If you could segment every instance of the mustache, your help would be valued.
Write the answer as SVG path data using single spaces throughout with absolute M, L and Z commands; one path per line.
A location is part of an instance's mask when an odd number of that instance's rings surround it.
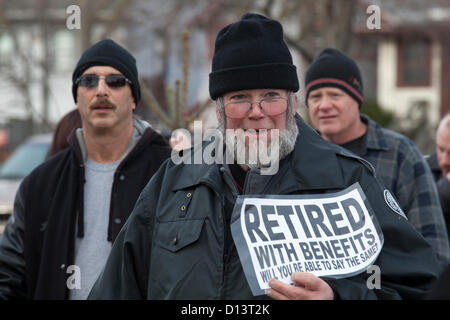
M 107 99 L 103 98 L 101 98 L 93 102 L 90 106 L 91 109 L 100 108 L 98 107 L 106 108 L 104 107 L 111 108 L 116 108 L 116 107 L 112 102 Z

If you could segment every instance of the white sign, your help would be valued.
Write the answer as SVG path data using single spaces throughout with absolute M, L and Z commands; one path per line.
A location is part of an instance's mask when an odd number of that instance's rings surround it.
M 287 196 L 273 195 L 239 196 L 235 205 L 232 218 L 231 230 L 245 274 L 254 295 L 264 294 L 264 289 L 269 288 L 268 281 L 272 278 L 276 278 L 286 283 L 292 283 L 291 274 L 295 272 L 309 272 L 321 277 L 342 278 L 358 274 L 368 269 L 376 259 L 382 248 L 384 238 L 364 193 L 358 182 L 340 192 L 310 195 L 291 195 Z

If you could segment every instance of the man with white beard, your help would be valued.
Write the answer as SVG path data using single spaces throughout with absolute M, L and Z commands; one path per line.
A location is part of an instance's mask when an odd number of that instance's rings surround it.
M 383 197 L 385 189 L 376 178 L 372 168 L 357 156 L 336 145 L 326 142 L 296 114 L 296 102 L 294 94 L 299 88 L 296 68 L 283 37 L 282 25 L 278 22 L 258 14 L 246 13 L 239 22 L 228 25 L 218 33 L 209 81 L 210 96 L 216 103 L 220 130 L 224 135 L 229 130 L 239 138 L 236 144 L 220 139 L 202 143 L 200 156 L 209 155 L 210 146 L 225 141 L 225 153 L 235 157 L 233 162 L 224 161 L 213 163 L 184 162 L 176 164 L 170 160 L 164 163 L 143 191 L 130 217 L 115 242 L 105 268 L 90 293 L 89 299 L 268 299 L 399 299 L 403 298 L 418 299 L 428 292 L 438 273 L 437 262 L 431 247 L 412 227 L 405 218 L 394 211 L 395 200 L 387 204 Z M 238 251 L 246 240 L 230 231 L 240 217 L 235 205 L 243 198 L 257 195 L 268 196 L 270 201 L 282 195 L 284 200 L 292 202 L 299 195 L 316 195 L 320 198 L 331 192 L 339 192 L 359 183 L 384 235 L 384 242 L 375 263 L 381 272 L 381 287 L 373 290 L 367 285 L 365 272 L 353 273 L 338 279 L 319 277 L 309 272 L 292 272 L 292 285 L 272 278 L 268 282 L 268 290 L 255 294 L 244 271 L 245 260 Z M 271 145 L 270 153 L 275 155 L 280 166 L 271 174 L 261 174 L 271 161 L 250 161 L 256 149 L 250 145 L 259 138 Z M 263 217 L 272 232 L 278 229 L 272 219 L 277 214 L 271 213 Z M 289 226 L 292 233 L 300 232 L 302 225 L 296 222 Z M 261 234 L 254 219 L 250 224 Z M 278 138 L 279 146 L 271 143 Z M 215 156 L 222 155 L 217 147 Z M 243 161 L 238 156 L 247 153 Z M 193 158 L 197 156 L 194 145 Z M 257 153 L 261 155 L 259 142 Z
M 294 148 L 298 130 L 294 117 L 296 109 L 294 92 L 276 89 L 267 89 L 261 90 L 257 89 L 247 93 L 253 93 L 261 98 L 259 102 L 260 107 L 254 109 L 251 100 L 234 101 L 228 98 L 246 92 L 231 92 L 217 99 L 217 116 L 219 123 L 218 129 L 225 138 L 226 148 L 230 155 L 226 162 L 230 163 L 229 159 L 235 160 L 236 169 L 247 171 L 252 168 L 261 170 L 261 175 L 276 174 L 279 167 L 279 161 L 287 156 Z M 266 118 L 261 126 L 260 118 Z M 247 124 L 240 123 L 247 118 Z

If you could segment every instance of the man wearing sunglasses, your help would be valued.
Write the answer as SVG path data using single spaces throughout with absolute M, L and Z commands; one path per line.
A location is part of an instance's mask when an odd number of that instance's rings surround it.
M 241 20 L 222 29 L 216 39 L 209 84 L 210 97 L 216 101 L 220 131 L 244 131 L 246 141 L 266 135 L 268 140 L 274 141 L 279 130 L 279 170 L 270 175 L 262 175 L 264 164 L 247 161 L 230 163 L 196 164 L 166 162 L 143 191 L 129 219 L 117 237 L 105 267 L 90 294 L 89 299 L 348 299 L 378 299 L 421 298 L 437 277 L 437 264 L 431 247 L 412 227 L 404 217 L 395 212 L 383 199 L 384 188 L 375 177 L 375 172 L 360 158 L 324 140 L 296 114 L 296 101 L 293 94 L 299 89 L 297 73 L 288 48 L 283 39 L 282 27 L 279 22 L 257 14 L 247 13 Z M 352 274 L 341 279 L 321 278 L 309 272 L 293 272 L 292 277 L 293 286 L 272 278 L 268 283 L 270 289 L 259 294 L 251 289 L 243 267 L 249 258 L 238 250 L 246 240 L 230 230 L 241 219 L 235 205 L 245 197 L 257 195 L 272 196 L 271 201 L 283 194 L 283 200 L 288 201 L 298 195 L 313 194 L 324 197 L 327 193 L 341 191 L 358 182 L 364 192 L 384 233 L 384 243 L 376 262 L 381 272 L 381 288 L 372 290 L 367 285 L 367 272 Z M 266 237 L 258 226 L 263 219 L 270 235 L 264 241 L 268 243 L 279 236 L 280 229 L 273 218 L 277 215 L 273 212 L 259 218 L 249 218 L 247 226 L 251 227 L 259 240 Z M 226 143 L 224 151 L 237 155 L 252 148 L 249 142 L 240 147 Z M 289 228 L 292 234 L 301 232 L 302 225 L 292 223 Z M 411 248 L 405 264 L 404 246 Z M 223 144 L 219 138 L 209 143 Z M 244 217 L 256 216 L 245 211 Z M 204 150 L 210 146 L 205 138 Z
M 74 130 L 68 139 L 69 147 L 51 157 L 24 179 L 16 196 L 14 210 L 0 241 L 0 298 L 7 299 L 19 298 L 38 299 L 85 299 L 105 262 L 115 238 L 128 217 L 141 191 L 164 160 L 170 156 L 170 148 L 165 139 L 153 130 L 147 122 L 133 118 L 133 112 L 140 99 L 140 90 L 135 59 L 128 51 L 111 40 L 107 39 L 94 44 L 83 53 L 73 73 L 72 94 L 82 119 L 82 127 Z

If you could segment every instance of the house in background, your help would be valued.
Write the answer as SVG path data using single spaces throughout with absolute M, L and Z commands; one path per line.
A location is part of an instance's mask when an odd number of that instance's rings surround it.
M 376 100 L 383 108 L 393 111 L 402 119 L 416 109 L 421 107 L 427 118 L 431 127 L 435 127 L 444 114 L 450 110 L 450 83 L 449 79 L 450 69 L 450 2 L 441 0 L 419 1 L 415 0 L 403 1 L 369 1 L 380 8 L 381 18 L 380 29 L 371 30 L 361 20 L 354 29 L 355 39 L 350 53 L 358 62 L 361 66 L 366 97 Z
M 10 148 L 13 149 L 28 136 L 35 133 L 52 131 L 52 123 L 56 123 L 64 114 L 76 106 L 71 95 L 71 73 L 76 62 L 73 52 L 77 49 L 77 42 L 73 32 L 67 30 L 62 22 L 58 25 L 53 25 L 52 30 L 44 34 L 43 29 L 37 20 L 38 12 L 27 10 L 9 9 L 3 13 L 8 15 L 11 22 L 10 28 L 15 32 L 6 32 L 0 33 L 0 126 L 8 131 L 10 138 Z M 61 9 L 61 15 L 64 19 L 65 12 Z
M 76 107 L 72 95 L 72 72 L 82 51 L 80 44 L 83 34 L 89 32 L 101 35 L 101 30 L 92 22 L 89 29 L 85 17 L 81 29 L 69 29 L 66 24 L 69 16 L 67 8 L 74 2 L 70 0 L 48 1 L 17 1 L 4 2 L 0 12 L 0 127 L 6 130 L 10 138 L 8 147 L 12 150 L 29 136 L 35 133 L 51 132 L 55 123 L 67 112 Z M 108 36 L 114 37 L 116 41 L 123 44 L 127 38 L 125 27 L 120 25 L 112 29 Z M 106 18 L 100 21 L 106 25 L 112 15 L 108 14 Z M 98 14 L 104 15 L 101 9 Z
M 150 89 L 159 105 L 169 114 L 174 113 L 168 102 L 182 100 L 184 114 L 196 116 L 203 105 L 208 107 L 196 118 L 203 120 L 205 128 L 216 127 L 215 105 L 209 100 L 208 81 L 216 34 L 222 27 L 239 18 L 245 10 L 259 11 L 249 6 L 233 6 L 221 1 L 195 1 L 195 5 L 173 0 L 131 1 L 115 1 L 115 7 L 107 2 L 75 1 L 82 5 L 81 30 L 68 30 L 66 26 L 67 8 L 73 1 L 48 1 L 50 8 L 38 8 L 39 1 L 25 11 L 24 1 L 9 2 L 0 12 L 0 17 L 8 18 L 10 28 L 23 48 L 19 53 L 5 27 L 0 35 L 0 126 L 8 129 L 14 143 L 26 137 L 32 127 L 23 123 L 31 118 L 36 125 L 46 122 L 52 124 L 74 106 L 71 90 L 71 76 L 75 63 L 88 42 L 108 36 L 127 47 L 136 57 L 142 85 Z M 350 49 L 345 51 L 357 61 L 362 73 L 365 97 L 394 112 L 401 118 L 407 118 L 411 111 L 420 108 L 423 113 L 413 112 L 419 119 L 426 119 L 427 127 L 434 129 L 441 116 L 450 109 L 449 60 L 450 0 L 350 0 L 355 4 L 353 31 L 326 34 L 321 31 L 334 30 L 338 21 L 348 21 L 340 15 L 330 15 L 330 19 L 312 19 L 311 26 L 301 44 L 310 50 L 310 55 L 319 53 L 327 39 L 340 35 L 352 34 Z M 330 0 L 315 8 L 306 5 L 313 0 L 302 2 L 303 6 L 283 19 L 283 25 L 287 35 L 296 40 L 301 32 L 299 20 L 306 21 L 308 15 L 315 17 L 324 5 L 337 2 Z M 291 50 L 300 81 L 299 101 L 304 101 L 303 77 L 309 62 L 291 40 Z M 160 130 L 165 126 L 144 95 L 137 112 Z M 183 29 L 189 30 L 187 85 L 179 84 L 181 94 L 172 94 L 184 75 L 184 44 L 179 40 Z M 373 4 L 380 8 L 381 18 L 380 29 L 370 30 L 367 26 L 367 7 Z M 266 2 L 272 4 L 275 18 L 291 1 Z M 22 87 L 7 77 L 8 73 L 23 81 Z M 306 109 L 299 103 L 298 112 L 305 116 Z M 411 121 L 397 121 L 396 125 L 408 125 Z

